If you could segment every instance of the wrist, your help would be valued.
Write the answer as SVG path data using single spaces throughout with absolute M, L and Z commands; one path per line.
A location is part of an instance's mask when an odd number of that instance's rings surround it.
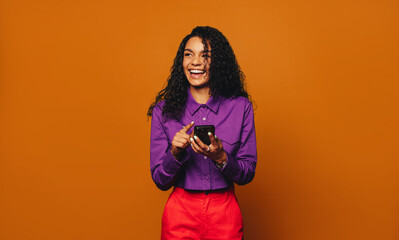
M 185 150 L 175 151 L 171 150 L 172 156 L 178 161 L 180 161 L 185 152 Z
M 216 164 L 220 165 L 224 165 L 227 161 L 227 155 L 225 151 L 223 151 L 221 155 L 219 155 L 221 156 L 215 159 L 212 160 L 214 160 Z
M 223 162 L 225 163 L 215 163 L 216 165 L 219 169 L 223 169 L 224 167 L 227 163 L 227 161 Z

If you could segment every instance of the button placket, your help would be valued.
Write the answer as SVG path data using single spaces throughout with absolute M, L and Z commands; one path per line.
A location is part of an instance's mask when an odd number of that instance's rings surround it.
M 199 117 L 203 120 L 201 121 L 207 121 L 207 118 L 209 113 L 209 109 L 204 103 L 201 107 L 201 117 Z

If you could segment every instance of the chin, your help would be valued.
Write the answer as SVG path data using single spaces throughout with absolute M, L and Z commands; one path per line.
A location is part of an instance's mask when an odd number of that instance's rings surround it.
M 196 88 L 200 88 L 207 87 L 208 85 L 208 81 L 204 80 L 200 81 L 196 80 L 189 80 L 190 87 L 191 86 Z
M 205 77 L 197 78 L 192 78 L 189 74 L 189 76 L 186 75 L 188 81 L 190 85 L 191 86 L 197 88 L 207 87 L 209 83 L 209 78 L 203 78 Z

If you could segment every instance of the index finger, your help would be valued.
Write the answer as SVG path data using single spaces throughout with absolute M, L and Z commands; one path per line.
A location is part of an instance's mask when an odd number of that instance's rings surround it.
M 214 135 L 210 132 L 208 132 L 209 140 L 210 138 L 211 145 L 216 146 L 218 146 L 218 144 L 217 140 Z
M 187 125 L 183 127 L 182 131 L 185 133 L 194 125 L 194 121 L 193 121 Z

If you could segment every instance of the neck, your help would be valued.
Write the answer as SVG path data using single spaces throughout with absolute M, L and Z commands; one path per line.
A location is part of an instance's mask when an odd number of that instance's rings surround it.
M 197 103 L 202 104 L 206 104 L 210 97 L 209 88 L 209 87 L 196 88 L 192 86 L 190 86 L 190 90 L 191 94 L 196 101 Z

